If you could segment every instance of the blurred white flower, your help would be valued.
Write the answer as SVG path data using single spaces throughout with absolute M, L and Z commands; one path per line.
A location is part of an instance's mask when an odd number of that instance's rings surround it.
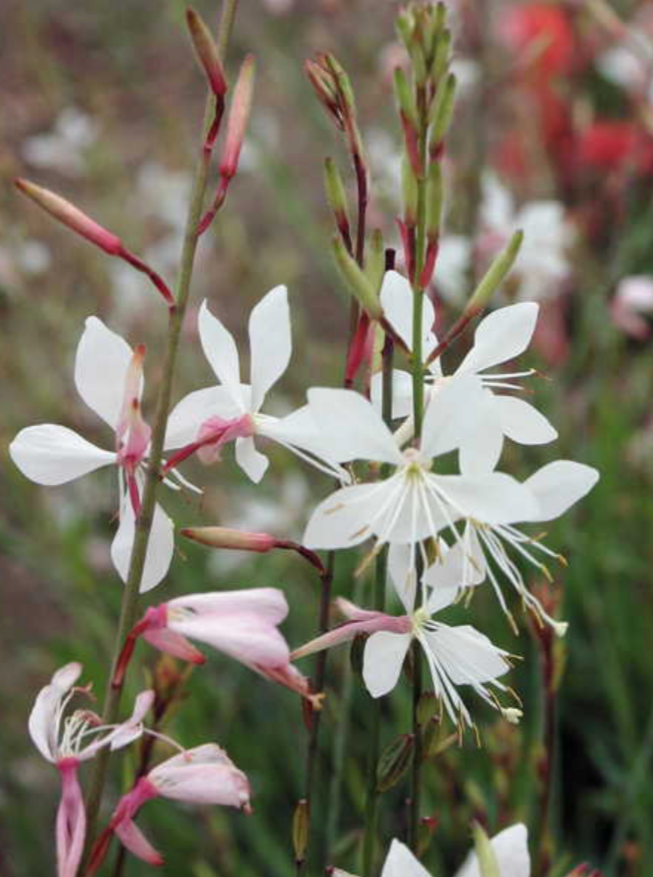
M 59 114 L 51 131 L 28 138 L 23 144 L 22 155 L 25 161 L 36 167 L 51 169 L 70 176 L 80 176 L 85 168 L 85 152 L 97 139 L 99 132 L 99 126 L 93 119 L 75 107 L 68 107 Z
M 616 294 L 612 300 L 610 309 L 612 318 L 615 324 L 627 334 L 639 340 L 644 340 L 651 335 L 651 326 L 646 317 L 653 317 L 653 276 L 641 275 L 635 275 L 622 279 L 617 287 Z

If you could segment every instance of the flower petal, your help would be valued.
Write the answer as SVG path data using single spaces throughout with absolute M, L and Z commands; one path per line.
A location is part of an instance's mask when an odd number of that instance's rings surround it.
M 392 416 L 396 419 L 408 417 L 412 412 L 413 398 L 412 376 L 407 372 L 395 369 L 392 374 L 392 397 L 393 405 Z M 381 411 L 382 405 L 382 389 L 383 377 L 380 371 L 373 375 L 370 388 L 370 396 L 372 403 L 377 411 Z
M 417 580 L 416 571 L 413 565 L 414 555 L 414 548 L 409 544 L 398 544 L 392 543 L 388 552 L 388 573 L 395 590 L 408 614 L 412 613 L 415 607 L 415 600 L 417 588 Z
M 310 408 L 325 445 L 328 449 L 331 458 L 338 462 L 343 462 L 358 459 L 393 463 L 399 466 L 403 461 L 403 457 L 390 431 L 370 402 L 359 393 L 349 390 L 322 388 L 312 388 L 308 393 Z
M 164 449 L 170 449 L 182 447 L 196 441 L 200 427 L 211 417 L 218 416 L 228 420 L 234 419 L 243 413 L 241 406 L 235 402 L 231 393 L 225 386 L 215 386 L 194 391 L 187 395 L 174 407 L 168 418 Z M 247 391 L 247 385 L 241 385 L 241 395 Z
M 251 358 L 251 378 L 252 394 L 251 411 L 256 412 L 260 408 L 268 391 L 287 369 L 290 360 L 292 348 L 290 315 L 287 297 L 287 288 L 282 285 L 274 288 L 255 306 L 251 313 L 249 323 L 249 331 Z
M 558 437 L 558 433 L 545 416 L 540 413 L 536 408 L 527 402 L 514 396 L 499 395 L 494 397 L 498 415 L 504 434 L 512 440 L 518 443 L 528 445 L 536 445 L 549 443 Z
M 387 494 L 389 482 L 375 484 L 364 484 L 345 487 L 335 492 L 320 503 L 313 513 L 309 521 L 302 540 L 303 544 L 310 548 L 325 549 L 348 548 L 359 544 L 374 534 L 370 524 Z
M 484 318 L 476 329 L 473 346 L 457 370 L 456 374 L 476 373 L 498 364 L 506 362 L 520 355 L 528 346 L 532 337 L 538 317 L 539 305 L 534 302 L 522 302 L 494 311 Z
M 10 445 L 9 452 L 13 461 L 25 476 L 36 483 L 48 486 L 56 486 L 73 480 L 97 469 L 116 462 L 116 454 L 99 448 L 84 439 L 75 432 L 63 426 L 51 424 L 42 424 L 22 429 Z
M 592 467 L 572 461 L 559 460 L 548 464 L 541 468 L 524 482 L 524 486 L 531 491 L 538 503 L 538 509 L 533 516 L 520 520 L 547 521 L 558 517 L 590 491 L 599 480 L 599 472 Z
M 442 540 L 439 544 L 440 556 L 423 574 L 423 582 L 433 589 L 428 604 L 429 612 L 433 614 L 448 606 L 462 588 L 475 586 L 485 581 L 486 571 L 485 557 L 478 541 L 474 528 L 467 526 L 462 540 L 458 541 L 450 548 L 446 548 Z
M 238 351 L 233 337 L 218 318 L 210 313 L 206 300 L 201 304 L 198 320 L 198 330 L 205 355 L 218 378 L 231 395 L 235 404 L 240 406 L 240 412 L 245 411 L 240 388 L 240 372 Z
M 238 464 L 254 483 L 259 483 L 263 477 L 269 465 L 269 459 L 257 450 L 254 441 L 252 437 L 237 439 L 235 443 L 235 457 Z
M 528 836 L 526 826 L 519 823 L 505 829 L 491 839 L 491 844 L 495 854 L 500 873 L 513 877 L 530 877 L 531 871 L 531 866 L 528 848 Z M 472 850 L 455 877 L 482 877 L 476 853 Z
M 162 856 L 152 845 L 132 819 L 124 819 L 117 824 L 114 829 L 116 835 L 126 849 L 138 858 L 153 866 L 159 866 L 163 864 L 164 860 Z
M 126 379 L 133 353 L 127 342 L 120 336 L 112 331 L 97 317 L 93 316 L 86 319 L 85 329 L 78 346 L 76 355 L 74 376 L 77 389 L 85 403 L 115 431 L 122 408 Z
M 492 472 L 500 459 L 504 441 L 503 430 L 496 404 L 497 398 L 488 390 L 484 388 L 482 405 L 479 415 L 479 421 L 476 428 L 467 433 L 460 447 L 460 470 L 463 475 L 473 477 L 483 476 Z
M 155 507 L 145 563 L 139 590 L 144 593 L 159 584 L 168 572 L 174 552 L 174 526 L 172 521 L 158 503 Z M 135 533 L 135 517 L 129 497 L 123 497 L 119 526 L 111 546 L 111 556 L 115 567 L 123 581 L 127 581 Z
M 472 518 L 490 525 L 536 520 L 533 516 L 539 514 L 539 507 L 531 489 L 507 474 L 496 472 L 476 478 L 470 478 L 466 476 L 441 476 L 430 474 L 429 476 L 446 496 L 452 507 L 465 517 Z
M 276 588 L 249 588 L 249 589 L 213 592 L 181 596 L 168 601 L 166 605 L 171 609 L 180 608 L 196 615 L 207 614 L 226 614 L 244 612 L 254 612 L 270 624 L 280 624 L 288 615 L 288 605 L 283 591 Z
M 466 437 L 477 425 L 482 414 L 484 398 L 482 385 L 479 379 L 471 374 L 447 380 L 440 389 L 434 389 L 430 394 L 423 425 L 421 448 L 422 456 L 429 459 L 458 448 Z
M 469 625 L 451 627 L 439 624 L 436 631 L 426 631 L 424 635 L 430 649 L 455 685 L 466 684 L 476 685 L 492 681 L 510 670 L 510 665 L 505 659 L 505 652 L 493 645 L 489 638 Z
M 409 281 L 395 270 L 385 272 L 380 294 L 384 315 L 388 320 L 409 349 L 413 347 L 413 293 Z M 422 294 L 422 352 L 425 359 L 437 344 L 437 340 L 432 330 L 435 320 L 435 313 L 432 302 L 427 294 Z
M 398 681 L 406 654 L 412 640 L 412 633 L 400 634 L 381 631 L 372 635 L 368 640 L 365 647 L 363 663 L 363 678 L 366 686 L 372 697 L 379 697 L 385 695 L 393 689 Z
M 82 667 L 80 663 L 74 662 L 68 664 L 56 671 L 49 684 L 42 689 L 37 696 L 28 721 L 28 731 L 33 742 L 41 753 L 48 761 L 55 762 L 58 757 L 58 714 L 61 702 L 81 675 Z
M 402 843 L 394 839 L 391 845 L 388 853 L 381 873 L 381 877 L 430 877 L 429 873 L 410 850 Z

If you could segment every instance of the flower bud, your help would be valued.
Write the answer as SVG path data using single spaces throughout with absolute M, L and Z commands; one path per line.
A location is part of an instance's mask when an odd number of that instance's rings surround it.
M 499 867 L 495 853 L 488 836 L 480 824 L 476 821 L 473 825 L 473 836 L 478 863 L 481 877 L 501 877 Z
M 347 199 L 344 185 L 339 171 L 333 159 L 328 157 L 325 159 L 324 172 L 324 180 L 328 203 L 334 215 L 336 225 L 343 235 L 349 235 L 349 221 L 347 211 Z
M 276 540 L 270 535 L 265 533 L 249 532 L 215 526 L 206 526 L 208 527 L 185 528 L 180 531 L 182 535 L 192 540 L 209 547 L 265 553 L 275 548 Z
M 396 785 L 411 764 L 414 745 L 414 734 L 402 734 L 385 747 L 380 756 L 377 768 L 377 792 L 384 792 Z
M 520 230 L 514 233 L 507 247 L 496 257 L 477 287 L 466 307 L 463 316 L 472 316 L 482 310 L 503 281 L 515 262 L 523 241 L 523 232 Z
M 220 176 L 228 181 L 236 175 L 240 153 L 244 140 L 246 128 L 250 113 L 252 104 L 255 70 L 255 60 L 253 55 L 248 55 L 241 66 L 237 82 L 234 91 L 229 115 L 225 145 L 220 167 Z
M 426 229 L 428 238 L 437 238 L 439 235 L 441 223 L 443 199 L 443 193 L 442 172 L 440 162 L 431 162 L 428 171 L 426 194 Z
M 418 117 L 417 108 L 414 97 L 405 73 L 399 66 L 394 70 L 394 80 L 395 92 L 402 116 L 417 130 L 418 125 Z
M 120 255 L 122 250 L 122 244 L 119 238 L 101 226 L 65 199 L 49 190 L 22 179 L 17 179 L 15 183 L 18 189 L 29 197 L 57 220 L 94 244 L 110 255 Z
M 307 799 L 300 799 L 297 804 L 294 812 L 292 826 L 292 836 L 294 853 L 296 862 L 300 863 L 305 860 L 309 834 L 310 830 L 310 815 Z
M 430 71 L 430 75 L 434 82 L 438 83 L 448 68 L 450 57 L 452 38 L 450 30 L 445 29 L 438 35 Z
M 416 226 L 417 216 L 418 192 L 417 181 L 411 163 L 405 155 L 402 160 L 402 188 L 404 219 L 406 226 L 412 227 Z
M 223 98 L 227 90 L 227 86 L 222 65 L 219 56 L 217 46 L 208 28 L 198 13 L 192 8 L 188 8 L 186 14 L 187 25 L 198 60 L 206 75 L 212 92 L 218 98 Z
M 456 79 L 455 75 L 450 73 L 447 78 L 441 81 L 436 92 L 430 114 L 431 130 L 431 142 L 430 149 L 432 157 L 436 158 L 441 150 L 443 139 L 450 125 L 453 113 Z
M 382 233 L 380 229 L 374 229 L 371 234 L 365 266 L 365 272 L 374 290 L 379 293 L 385 271 L 385 251 Z
M 330 74 L 320 63 L 310 60 L 306 60 L 304 65 L 306 74 L 314 90 L 317 97 L 334 119 L 339 128 L 343 127 L 341 114 L 338 105 L 338 97 L 332 80 Z
M 362 306 L 372 319 L 380 319 L 382 315 L 382 309 L 377 295 L 372 285 L 356 261 L 348 252 L 342 239 L 338 236 L 333 238 L 332 246 L 335 259 L 341 274 L 350 292 Z
M 401 9 L 396 20 L 396 29 L 398 34 L 406 49 L 410 54 L 415 23 L 412 11 L 408 9 Z

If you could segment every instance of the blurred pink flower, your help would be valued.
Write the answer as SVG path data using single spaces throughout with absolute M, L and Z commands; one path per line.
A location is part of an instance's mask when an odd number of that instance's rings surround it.
M 610 309 L 613 322 L 624 332 L 628 335 L 639 340 L 646 340 L 651 335 L 651 326 L 646 317 L 653 317 L 653 277 L 645 275 L 637 275 L 624 278 L 618 285 L 616 294 L 612 300 Z

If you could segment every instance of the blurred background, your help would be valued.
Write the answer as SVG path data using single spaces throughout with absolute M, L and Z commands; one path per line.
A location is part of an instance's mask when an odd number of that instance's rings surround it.
M 534 298 L 542 307 L 534 348 L 519 363 L 540 369 L 528 389 L 561 433 L 556 447 L 505 450 L 501 467 L 522 477 L 557 456 L 598 466 L 602 479 L 589 498 L 548 532 L 548 543 L 566 555 L 548 597 L 571 628 L 555 657 L 564 674 L 557 702 L 552 875 L 587 860 L 609 877 L 653 874 L 653 660 L 653 407 L 653 136 L 653 2 L 541 2 L 449 0 L 459 98 L 446 156 L 447 220 L 433 289 L 441 326 L 455 318 L 483 267 L 517 226 L 526 229 L 525 251 L 495 304 Z M 112 438 L 76 395 L 71 372 L 84 318 L 95 313 L 132 343 L 147 343 L 146 416 L 160 369 L 166 314 L 146 280 L 59 227 L 16 193 L 11 180 L 20 174 L 62 193 L 111 230 L 173 282 L 201 122 L 205 87 L 185 35 L 182 0 L 80 4 L 4 0 L 0 7 L 0 200 L 0 370 L 3 401 L 0 422 L 0 649 L 0 875 L 14 877 L 51 873 L 58 776 L 30 744 L 25 725 L 34 696 L 61 664 L 79 659 L 102 695 L 122 591 L 108 558 L 117 502 L 113 476 L 102 472 L 60 488 L 39 488 L 16 471 L 5 450 L 18 429 L 37 422 L 63 423 L 106 447 Z M 303 400 L 307 386 L 342 381 L 348 305 L 328 250 L 332 227 L 322 190 L 322 159 L 330 154 L 349 175 L 346 152 L 303 75 L 302 62 L 319 51 L 334 51 L 352 76 L 372 175 L 371 223 L 396 247 L 401 139 L 391 91 L 392 68 L 403 61 L 392 27 L 399 4 L 378 0 L 242 0 L 227 66 L 232 78 L 245 52 L 256 53 L 259 72 L 250 135 L 225 209 L 200 246 L 174 399 L 213 380 L 195 337 L 195 315 L 203 297 L 240 338 L 252 305 L 276 283 L 289 285 L 293 313 L 294 363 L 270 400 L 270 413 L 282 413 Z M 187 747 L 215 738 L 253 781 L 255 815 L 152 802 L 141 822 L 167 859 L 163 873 L 229 877 L 292 874 L 291 818 L 303 787 L 305 735 L 298 698 L 216 654 L 190 678 L 166 730 Z M 538 639 L 519 610 L 521 634 L 516 640 L 489 592 L 472 603 L 472 623 L 523 660 L 511 680 L 525 701 L 522 726 L 509 726 L 475 703 L 482 745 L 450 746 L 429 760 L 424 814 L 435 818 L 424 862 L 434 876 L 453 874 L 469 845 L 469 820 L 479 817 L 492 832 L 519 819 L 537 836 L 542 813 L 542 655 Z M 312 873 L 325 861 L 356 871 L 363 803 L 368 699 L 354 676 L 346 647 L 329 656 Z M 312 506 L 332 488 L 327 479 L 273 447 L 271 469 L 256 488 L 233 465 L 229 450 L 222 465 L 207 469 L 191 461 L 184 474 L 207 487 L 201 503 L 191 494 L 165 499 L 177 524 L 218 523 L 299 539 Z M 292 610 L 283 632 L 296 645 L 317 628 L 318 579 L 293 557 L 250 558 L 180 543 L 169 578 L 151 597 L 158 602 L 183 592 L 270 585 L 284 588 Z M 404 831 L 404 780 L 382 797 L 379 847 Z M 383 745 L 410 729 L 409 685 L 384 701 Z M 132 694 L 152 674 L 165 687 L 180 669 L 140 647 L 143 669 L 134 673 Z M 370 582 L 352 580 L 357 557 L 338 556 L 335 591 L 366 601 Z M 133 755 L 115 758 L 108 806 L 130 780 Z M 218 2 L 196 0 L 207 22 L 217 22 Z M 132 859 L 122 873 L 144 875 L 151 869 Z M 447 362 L 454 365 L 469 342 L 465 339 Z

